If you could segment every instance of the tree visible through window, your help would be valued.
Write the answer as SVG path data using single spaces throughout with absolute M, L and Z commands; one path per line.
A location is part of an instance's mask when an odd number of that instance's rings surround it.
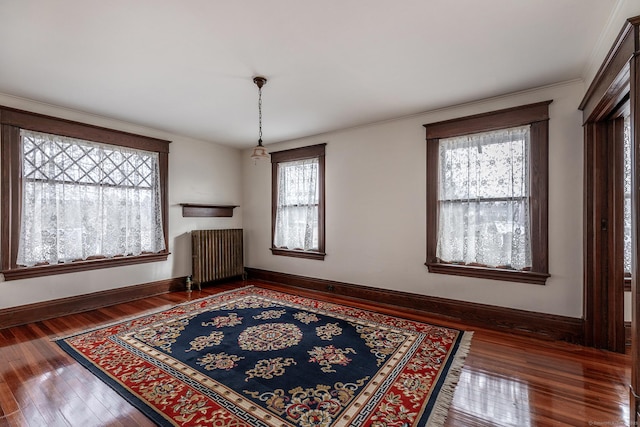
M 548 247 L 547 214 L 548 172 L 548 106 L 551 101 L 425 125 L 427 140 L 427 265 L 430 272 L 530 283 L 544 284 L 548 275 L 547 253 Z

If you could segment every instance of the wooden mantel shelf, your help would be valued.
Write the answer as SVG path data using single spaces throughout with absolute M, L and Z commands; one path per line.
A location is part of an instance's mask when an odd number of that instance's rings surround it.
M 233 209 L 239 206 L 233 205 L 223 205 L 203 204 L 181 203 L 182 209 L 182 217 L 233 217 Z

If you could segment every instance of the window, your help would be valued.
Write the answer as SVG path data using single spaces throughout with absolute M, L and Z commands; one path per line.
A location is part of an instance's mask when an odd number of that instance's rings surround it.
M 624 117 L 623 132 L 623 141 L 624 161 L 623 165 L 624 177 L 624 205 L 623 209 L 624 221 L 624 275 L 630 279 L 631 273 L 632 241 L 631 235 L 632 230 L 631 199 L 631 172 L 632 168 L 631 157 L 631 130 L 630 115 L 628 114 Z
M 166 197 L 168 142 L 10 109 L 0 108 L 2 131 L 2 245 L 1 250 L 3 275 L 8 280 L 167 259 Z
M 427 137 L 427 264 L 429 272 L 531 283 L 544 284 L 548 275 L 547 255 L 548 127 L 548 101 L 516 108 L 425 125 Z
M 444 139 L 439 142 L 438 238 L 436 252 L 437 258 L 448 262 L 521 270 L 531 268 L 531 248 L 529 224 L 529 147 L 530 127 L 526 126 Z
M 81 260 L 103 256 L 108 257 L 156 253 L 165 249 L 161 218 L 158 154 L 45 133 L 21 130 L 22 166 L 22 199 L 20 236 L 17 261 L 17 266 L 29 266 Z
M 324 172 L 325 144 L 311 146 L 271 153 L 272 169 L 272 249 L 272 254 L 323 260 L 325 256 L 324 210 Z

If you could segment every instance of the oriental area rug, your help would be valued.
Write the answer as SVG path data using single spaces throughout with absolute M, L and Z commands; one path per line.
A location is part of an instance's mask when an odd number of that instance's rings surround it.
M 279 427 L 292 426 L 316 427 L 359 426 L 439 426 L 443 424 L 464 359 L 469 348 L 472 333 L 418 322 L 360 309 L 255 287 L 247 287 L 178 305 L 170 309 L 77 334 L 57 341 L 60 347 L 159 425 L 166 426 L 241 426 Z

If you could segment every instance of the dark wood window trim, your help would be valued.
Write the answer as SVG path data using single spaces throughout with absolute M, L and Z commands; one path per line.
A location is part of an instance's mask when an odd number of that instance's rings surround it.
M 0 153 L 1 188 L 0 203 L 0 264 L 5 280 L 13 280 L 128 265 L 166 260 L 169 254 L 168 237 L 168 165 L 169 141 L 157 139 L 20 110 L 0 106 L 0 130 L 1 134 Z M 159 154 L 160 184 L 162 203 L 161 209 L 166 250 L 159 253 L 107 258 L 99 258 L 59 264 L 28 267 L 21 267 L 16 265 L 20 228 L 21 184 L 20 129 L 24 129 L 93 141 L 96 142 L 154 152 Z
M 286 150 L 271 153 L 272 171 L 272 209 L 271 250 L 272 254 L 276 255 L 319 260 L 324 260 L 326 255 L 325 250 L 325 153 L 326 143 L 316 145 Z M 318 211 L 318 251 L 293 250 L 284 248 L 279 248 L 274 245 L 277 206 L 278 182 L 278 164 L 282 162 L 287 162 L 306 159 L 319 158 L 318 176 L 320 196 Z
M 544 285 L 549 276 L 548 269 L 548 136 L 549 104 L 553 101 L 546 101 L 538 103 L 429 124 L 425 124 L 427 145 L 427 259 L 425 263 L 431 273 L 446 274 Z M 530 152 L 531 169 L 530 174 L 530 197 L 532 244 L 532 267 L 530 271 L 521 271 L 470 265 L 461 265 L 441 262 L 436 256 L 438 221 L 438 148 L 440 139 L 496 130 L 525 125 L 531 125 Z

